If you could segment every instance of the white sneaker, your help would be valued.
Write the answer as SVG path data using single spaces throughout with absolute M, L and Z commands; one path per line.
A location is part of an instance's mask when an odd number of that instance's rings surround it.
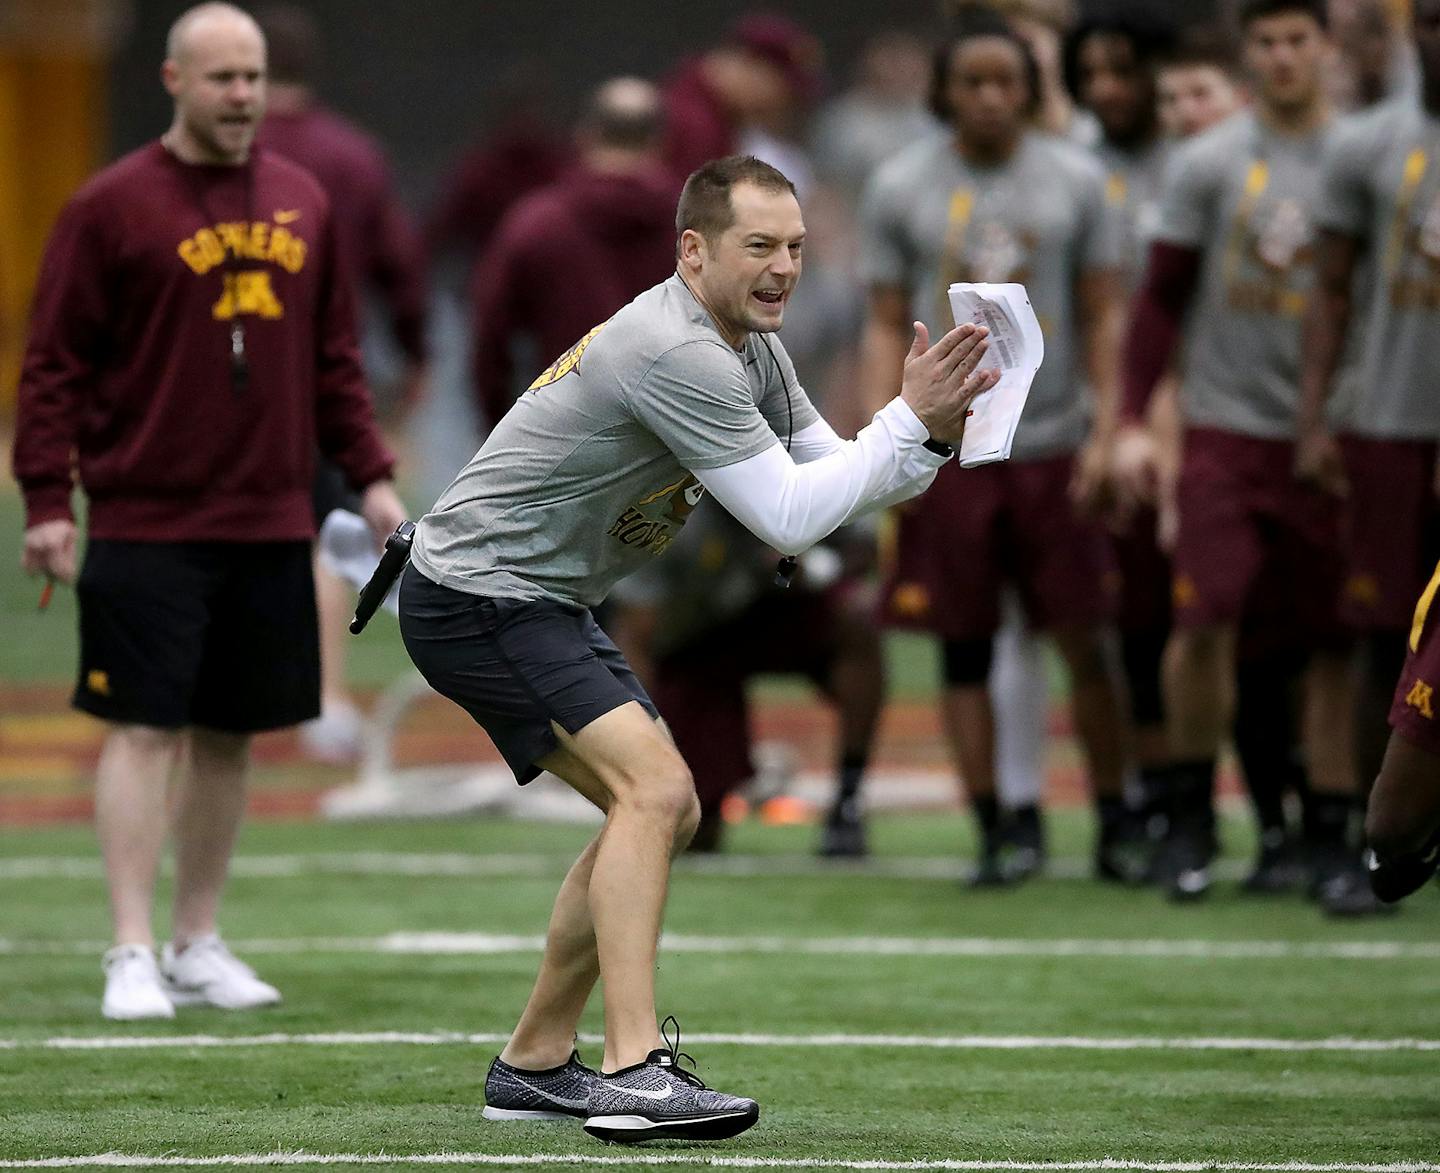
M 302 750 L 310 759 L 327 764 L 342 765 L 357 761 L 361 755 L 364 744 L 364 717 L 358 708 L 348 701 L 325 701 L 320 716 L 304 723 L 299 728 L 299 739 Z
M 278 1004 L 282 997 L 276 988 L 260 980 L 249 966 L 234 957 L 217 934 L 193 939 L 183 952 L 177 954 L 170 942 L 163 947 L 160 965 L 171 1000 L 178 1006 L 207 1005 L 225 1009 L 247 1009 Z
M 165 990 L 153 951 L 145 945 L 130 944 L 113 947 L 104 954 L 102 966 L 106 979 L 101 1012 L 106 1019 L 125 1021 L 148 1019 L 174 1019 L 175 1009 Z

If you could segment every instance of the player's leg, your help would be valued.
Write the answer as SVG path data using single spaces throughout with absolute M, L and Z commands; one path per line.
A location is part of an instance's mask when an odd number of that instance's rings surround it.
M 1255 485 L 1274 475 L 1292 476 L 1287 462 L 1277 475 L 1277 460 L 1288 459 L 1286 446 L 1212 429 L 1192 429 L 1186 433 L 1177 496 L 1179 507 L 1172 592 L 1175 625 L 1166 647 L 1163 672 L 1167 735 L 1173 757 L 1170 833 L 1157 862 L 1157 879 L 1173 900 L 1188 900 L 1205 894 L 1211 885 L 1210 865 L 1216 852 L 1214 789 L 1218 757 L 1233 728 L 1238 635 L 1246 601 L 1264 564 L 1264 548 L 1256 514 Z
M 942 467 L 928 493 L 902 507 L 884 599 L 884 617 L 895 626 L 924 631 L 937 637 L 941 645 L 942 692 L 940 702 L 942 724 L 976 823 L 980 843 L 979 868 L 971 880 L 984 884 L 1005 881 L 1000 865 L 1003 832 L 996 790 L 993 713 L 987 687 L 994 633 L 999 626 L 999 598 L 1005 575 L 999 543 L 1006 489 L 999 464 L 964 470 L 953 464 Z
M 168 828 L 167 789 L 182 752 L 204 629 L 204 579 L 187 546 L 91 540 L 77 587 L 80 621 L 80 673 L 73 700 L 76 707 L 108 722 L 96 777 L 96 827 L 106 871 L 116 944 L 105 956 L 107 980 L 102 1009 L 107 1017 L 124 1019 L 174 1016 L 155 959 L 151 923 L 155 878 Z
M 995 769 L 998 799 L 1006 814 L 1012 868 L 1027 876 L 1043 869 L 1045 846 L 1041 810 L 1044 797 L 1046 744 L 1049 710 L 1049 691 L 1043 638 L 1031 629 L 1017 594 L 1007 589 L 1002 604 L 1003 621 L 994 641 L 993 661 L 987 684 L 994 712 Z
M 1102 879 L 1139 879 L 1144 864 L 1139 821 L 1130 817 L 1123 797 L 1129 746 L 1129 725 L 1114 638 L 1119 581 L 1110 542 L 1098 522 L 1080 516 L 1071 500 L 1072 460 L 1064 456 L 1022 463 L 1009 470 L 1014 524 L 1011 540 L 1016 550 L 1017 583 L 1029 614 L 1052 637 L 1069 672 L 1075 728 L 1086 759 L 1099 828 L 1095 854 L 1096 873 Z

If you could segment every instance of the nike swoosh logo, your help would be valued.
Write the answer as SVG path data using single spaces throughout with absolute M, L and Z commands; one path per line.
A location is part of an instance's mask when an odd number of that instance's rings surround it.
M 302 211 L 298 209 L 292 210 L 277 210 L 274 214 L 274 219 L 276 223 L 283 224 L 289 224 L 299 220 L 302 215 Z
M 626 1087 L 621 1089 L 627 1094 L 637 1096 L 648 1100 L 661 1101 L 667 1100 L 673 1096 L 675 1090 L 673 1086 L 660 1091 Z
M 533 1085 L 517 1076 L 511 1075 L 511 1079 L 533 1093 L 552 1102 L 562 1106 L 577 1109 L 586 1109 L 588 1105 L 588 1098 L 581 1100 L 567 1098 L 556 1095 L 552 1092 L 546 1091 Z

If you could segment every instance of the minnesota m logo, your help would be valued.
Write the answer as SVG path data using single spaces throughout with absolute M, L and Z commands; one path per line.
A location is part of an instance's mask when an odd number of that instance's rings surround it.
M 1405 703 L 1415 709 L 1424 717 L 1434 720 L 1433 701 L 1434 687 L 1422 680 L 1417 679 L 1405 697 Z

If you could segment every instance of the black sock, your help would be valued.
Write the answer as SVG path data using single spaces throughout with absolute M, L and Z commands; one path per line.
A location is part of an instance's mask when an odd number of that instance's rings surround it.
M 869 754 L 864 752 L 847 752 L 842 755 L 838 770 L 838 788 L 835 801 L 836 808 L 857 800 L 869 759 Z
M 1292 653 L 1282 652 L 1240 663 L 1237 674 L 1237 702 L 1234 729 L 1234 743 L 1244 779 L 1262 835 L 1271 832 L 1285 833 L 1284 795 L 1293 778 L 1299 734 L 1297 692 L 1305 658 Z
M 1217 760 L 1212 757 L 1175 762 L 1171 767 L 1171 825 L 1207 832 L 1214 831 L 1214 804 L 1213 799 Z
M 1304 809 L 1304 833 L 1307 844 L 1314 848 L 1336 852 L 1343 851 L 1347 845 L 1355 801 L 1352 795 L 1318 792 L 1310 789 L 1305 796 Z
M 979 826 L 982 843 L 986 849 L 992 849 L 998 844 L 1000 827 L 1000 811 L 997 798 L 992 794 L 982 796 L 972 796 L 970 800 L 972 812 Z
M 1123 798 L 1112 796 L 1096 796 L 1095 803 L 1101 829 L 1106 830 L 1116 827 L 1127 817 L 1128 810 Z

